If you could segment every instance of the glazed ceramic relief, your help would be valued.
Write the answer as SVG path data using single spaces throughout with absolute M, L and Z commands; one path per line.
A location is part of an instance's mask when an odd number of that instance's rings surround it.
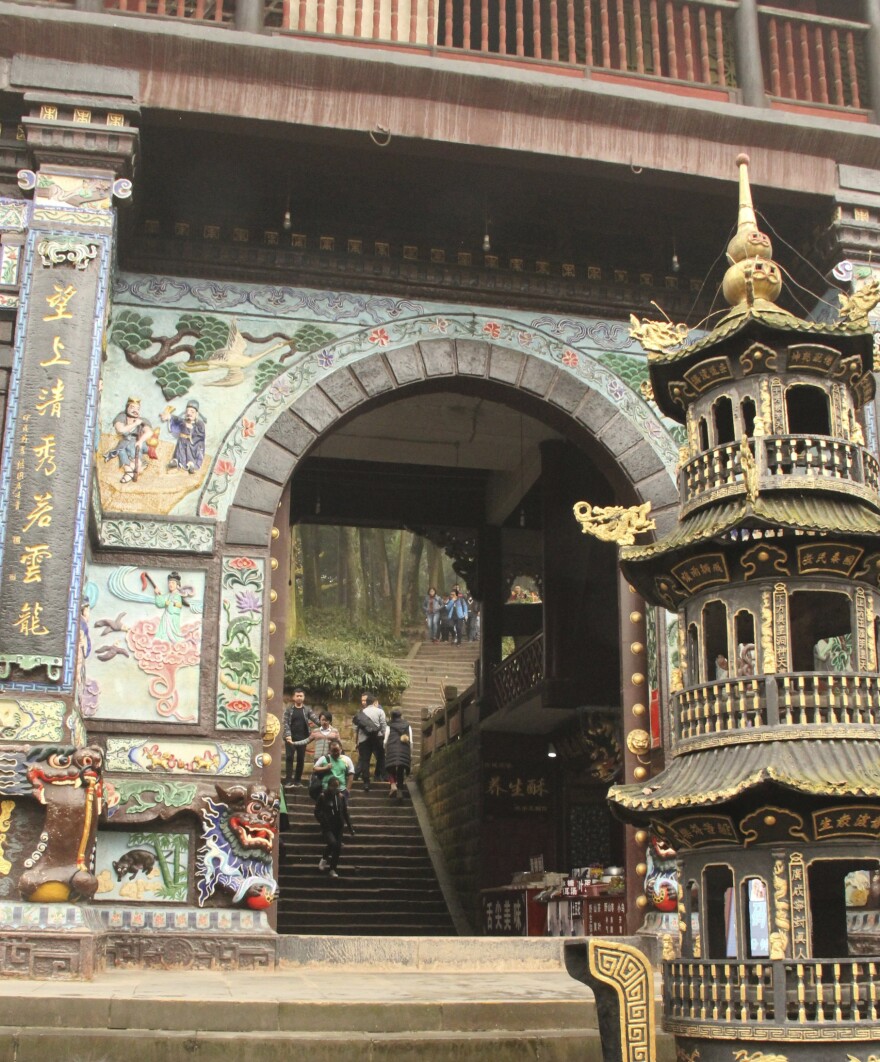
M 259 727 L 259 716 L 265 570 L 265 561 L 242 556 L 224 557 L 221 582 L 221 611 L 219 621 L 219 649 L 216 724 L 218 729 L 256 731 Z
M 199 741 L 182 741 L 166 738 L 119 738 L 111 737 L 107 739 L 106 768 L 109 772 L 134 773 L 157 773 L 163 775 L 218 775 L 246 777 L 252 772 L 252 751 L 249 745 L 242 743 L 220 743 L 209 740 Z
M 103 380 L 97 467 L 103 514 L 132 514 L 223 519 L 252 452 L 282 411 L 339 367 L 425 339 L 472 339 L 516 348 L 577 378 L 612 402 L 671 470 L 678 456 L 678 427 L 660 416 L 647 388 L 647 361 L 621 323 L 537 316 L 525 312 L 463 313 L 460 307 L 337 292 L 227 284 L 151 276 L 123 275 L 117 277 Z
M 88 718 L 150 722 L 195 723 L 199 715 L 199 680 L 202 634 L 202 607 L 205 578 L 202 571 L 90 565 L 87 573 L 86 598 L 82 614 L 80 652 L 84 659 L 85 683 L 82 693 L 82 713 Z
M 100 901 L 158 903 L 185 902 L 188 897 L 191 838 L 188 832 L 101 831 L 98 835 L 95 868 L 98 884 L 95 900 Z
M 23 698 L 0 697 L 0 743 L 45 742 L 60 742 L 65 740 L 65 707 L 62 701 L 42 700 L 30 700 Z

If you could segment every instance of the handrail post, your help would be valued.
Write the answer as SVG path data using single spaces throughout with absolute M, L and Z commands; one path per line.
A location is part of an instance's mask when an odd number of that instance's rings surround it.
M 235 0 L 235 15 L 234 24 L 236 30 L 254 33 L 261 33 L 264 28 L 264 0 Z
M 777 678 L 772 675 L 765 676 L 765 702 L 766 708 L 765 725 L 770 726 L 775 726 L 779 725 L 779 704 Z
M 758 107 L 766 107 L 763 67 L 760 44 L 760 31 L 757 0 L 739 0 L 739 5 L 734 18 L 735 34 L 736 74 L 743 101 L 747 106 Z
M 864 0 L 864 17 L 868 25 L 866 48 L 868 91 L 868 101 L 873 113 L 874 122 L 880 122 L 880 0 Z

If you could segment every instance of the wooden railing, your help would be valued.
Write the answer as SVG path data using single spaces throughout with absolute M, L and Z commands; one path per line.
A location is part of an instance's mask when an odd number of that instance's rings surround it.
M 874 455 L 864 447 L 842 440 L 824 436 L 790 435 L 758 437 L 749 441 L 755 455 L 759 490 L 778 487 L 793 477 L 799 477 L 796 486 L 827 490 L 835 484 L 847 484 L 847 492 L 878 504 L 878 488 L 880 484 L 880 465 Z M 684 512 L 713 500 L 745 493 L 746 487 L 739 442 L 716 447 L 698 455 L 683 465 L 680 474 Z
M 877 1021 L 880 1010 L 880 962 L 844 959 L 839 961 L 674 961 L 665 964 L 665 1016 L 677 1032 L 688 1023 L 711 1021 L 724 1023 L 765 1022 L 780 1025 L 804 1025 L 836 1023 L 852 1026 Z
M 457 740 L 472 729 L 479 723 L 480 713 L 477 698 L 477 686 L 473 686 L 445 704 L 430 711 L 422 726 L 422 734 L 420 762 L 423 763 L 441 748 Z
M 672 87 L 687 86 L 724 93 L 744 87 L 752 103 L 763 102 L 760 70 L 747 75 L 745 87 L 738 78 L 735 23 L 740 0 L 103 0 L 104 10 L 236 26 L 240 29 L 325 37 L 427 49 L 433 54 L 537 62 L 592 72 L 593 77 L 633 77 Z M 807 14 L 759 2 L 757 15 L 764 88 L 779 101 L 856 111 L 863 121 L 871 98 L 868 55 L 869 29 L 867 23 Z M 93 12 L 102 0 L 41 0 L 49 5 Z M 750 54 L 742 60 L 743 70 L 755 70 Z
M 676 742 L 684 742 L 710 736 L 723 742 L 723 736 L 748 732 L 760 727 L 777 726 L 880 725 L 880 676 L 876 673 L 832 673 L 792 673 L 727 679 L 678 691 L 672 695 L 673 726 Z
M 229 23 L 234 19 L 236 0 L 105 0 L 105 9 L 183 19 L 221 23 Z
M 494 0 L 283 0 L 279 29 L 441 47 L 487 56 L 512 56 L 724 87 L 735 85 L 731 16 L 737 5 L 731 0 Z
M 784 10 L 763 4 L 759 5 L 763 54 L 767 91 L 777 98 L 857 109 L 868 106 L 866 51 L 868 27 L 862 23 Z
M 544 679 L 544 637 L 541 631 L 520 648 L 506 658 L 492 673 L 491 680 L 492 698 L 495 708 L 501 708 L 516 701 L 539 686 Z

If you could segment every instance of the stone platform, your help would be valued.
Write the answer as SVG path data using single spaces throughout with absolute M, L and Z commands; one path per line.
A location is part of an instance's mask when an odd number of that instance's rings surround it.
M 50 1057 L 89 1062 L 224 1062 L 241 1057 L 253 1062 L 277 1062 L 303 1056 L 315 1062 L 472 1062 L 602 1062 L 596 1012 L 591 991 L 565 973 L 561 940 L 496 940 L 481 938 L 346 938 L 286 937 L 276 970 L 256 970 L 114 969 L 97 971 L 92 981 L 0 979 L 0 1062 L 35 1062 Z M 676 1057 L 671 1039 L 661 1036 L 657 1062 L 671 1062 Z

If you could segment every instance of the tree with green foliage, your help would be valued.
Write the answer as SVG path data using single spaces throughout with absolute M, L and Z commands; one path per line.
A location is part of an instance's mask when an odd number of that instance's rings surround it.
M 285 656 L 285 685 L 303 685 L 315 697 L 325 700 L 354 700 L 363 689 L 375 690 L 385 703 L 395 703 L 409 683 L 406 673 L 395 663 L 361 642 L 343 638 L 326 638 L 310 637 L 288 644 Z

